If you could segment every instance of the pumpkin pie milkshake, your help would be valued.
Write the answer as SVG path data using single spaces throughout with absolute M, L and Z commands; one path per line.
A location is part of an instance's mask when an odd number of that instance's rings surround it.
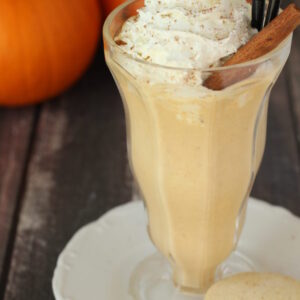
M 257 32 L 250 25 L 251 6 L 243 0 L 145 0 L 144 6 L 142 1 L 131 1 L 132 5 L 140 5 L 137 13 L 130 17 L 130 3 L 127 10 L 118 10 L 107 20 L 111 36 L 105 35 L 105 54 L 107 63 L 121 92 L 126 114 L 129 156 L 131 167 L 144 198 L 149 218 L 149 234 L 156 247 L 169 261 L 172 267 L 174 283 L 182 289 L 204 293 L 214 280 L 216 269 L 234 250 L 243 224 L 247 200 L 264 152 L 269 93 L 289 54 L 290 40 L 286 41 L 270 55 L 255 62 L 256 71 L 249 77 L 219 91 L 207 89 L 204 82 L 216 70 L 222 75 L 222 62 L 232 55 Z M 118 27 L 114 26 L 111 20 L 124 18 L 128 18 Z M 247 68 L 248 64 L 234 67 Z

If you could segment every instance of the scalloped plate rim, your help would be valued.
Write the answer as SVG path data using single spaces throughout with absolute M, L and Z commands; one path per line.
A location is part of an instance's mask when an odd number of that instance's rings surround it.
M 99 225 L 103 224 L 108 220 L 114 218 L 118 218 L 122 215 L 124 215 L 134 209 L 140 210 L 139 207 L 143 205 L 143 201 L 140 200 L 136 201 L 131 201 L 127 203 L 117 206 L 109 210 L 97 219 L 85 225 L 75 232 L 62 251 L 58 257 L 57 264 L 56 264 L 52 280 L 52 289 L 56 300 L 72 300 L 61 296 L 58 286 L 58 282 L 57 282 L 59 274 L 61 271 L 60 267 L 65 256 L 69 248 L 86 233 L 89 229 Z M 266 201 L 251 197 L 249 200 L 249 205 L 255 207 L 255 209 L 263 210 L 266 212 L 274 214 L 275 210 L 277 215 L 279 214 L 283 216 L 287 217 L 293 222 L 300 224 L 300 218 L 287 209 L 281 206 L 272 204 L 267 202 Z M 118 226 L 118 223 L 113 224 Z M 122 214 L 119 213 L 122 211 Z

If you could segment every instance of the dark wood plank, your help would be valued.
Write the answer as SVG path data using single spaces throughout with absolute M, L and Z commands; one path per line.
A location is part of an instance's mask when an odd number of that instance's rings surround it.
M 4 299 L 9 300 L 15 299 L 22 300 L 42 300 L 53 299 L 51 288 L 51 279 L 58 255 L 74 232 L 83 225 L 95 219 L 112 207 L 130 200 L 132 196 L 132 181 L 128 168 L 126 153 L 126 146 L 123 110 L 120 98 L 109 72 L 104 66 L 102 59 L 98 59 L 94 66 L 82 80 L 71 90 L 58 99 L 43 106 L 38 125 L 35 145 L 30 163 L 25 194 L 17 234 L 8 283 Z
M 292 48 L 291 50 L 290 59 L 287 66 L 287 70 L 289 90 L 289 94 L 293 113 L 295 129 L 297 137 L 299 156 L 300 154 L 300 27 L 294 32 Z M 300 6 L 300 0 L 297 0 L 296 2 L 299 8 Z
M 15 219 L 17 216 L 18 198 L 21 191 L 22 181 L 26 163 L 26 158 L 29 150 L 30 138 L 33 129 L 34 109 L 32 108 L 13 110 L 1 108 L 0 111 L 0 295 L 5 283 L 6 261 L 9 260 L 10 250 L 11 244 L 13 241 L 10 237 L 14 230 L 13 228 Z

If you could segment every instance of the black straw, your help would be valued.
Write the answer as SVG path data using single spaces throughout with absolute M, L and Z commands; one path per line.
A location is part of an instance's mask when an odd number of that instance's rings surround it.
M 280 6 L 280 0 L 270 0 L 269 2 L 266 16 L 264 26 L 268 25 L 269 21 L 270 22 L 278 15 Z
M 252 3 L 252 17 L 251 26 L 259 31 L 263 28 L 264 22 L 265 1 L 266 0 L 253 0 Z

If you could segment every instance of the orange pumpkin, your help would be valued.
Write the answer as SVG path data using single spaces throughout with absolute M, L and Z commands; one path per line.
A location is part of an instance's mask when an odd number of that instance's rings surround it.
M 80 76 L 87 67 L 95 51 L 100 31 L 100 9 L 98 0 L 13 0 L 1 0 L 0 5 L 0 104 L 4 105 L 13 106 L 34 103 L 46 98 L 54 96 L 68 87 Z
M 124 2 L 126 1 L 124 0 L 101 0 L 102 4 L 103 13 L 106 18 L 110 12 L 118 6 Z
M 105 17 L 107 17 L 111 11 L 115 9 L 118 6 L 125 2 L 127 0 L 101 0 L 102 7 L 102 11 L 103 11 Z M 132 16 L 137 14 L 137 10 L 142 7 L 144 6 L 144 0 L 138 0 L 132 3 L 131 3 L 129 7 L 127 7 L 126 13 L 128 13 Z

